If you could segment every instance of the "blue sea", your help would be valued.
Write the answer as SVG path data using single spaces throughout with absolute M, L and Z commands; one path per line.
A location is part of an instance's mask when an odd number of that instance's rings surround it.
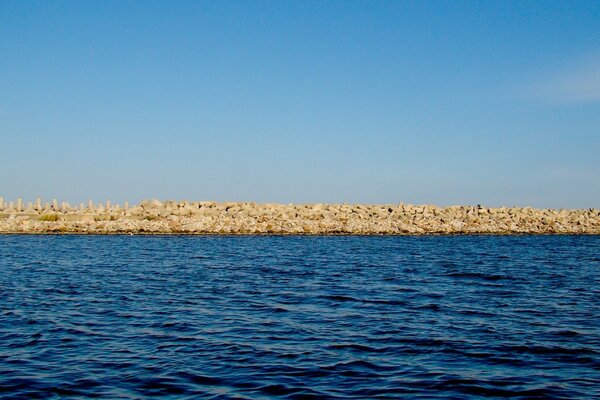
M 257 236 L 72 236 L 0 236 L 0 398 L 143 398 L 157 395 L 185 399 L 355 399 L 516 397 L 521 398 L 600 398 L 600 236 L 297 237 Z

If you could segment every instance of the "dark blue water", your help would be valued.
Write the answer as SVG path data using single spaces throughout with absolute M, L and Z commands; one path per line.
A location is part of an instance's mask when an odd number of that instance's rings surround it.
M 137 398 L 161 394 L 179 398 L 243 399 L 286 398 L 457 398 L 517 396 L 523 398 L 591 398 L 600 395 L 600 237 L 585 236 L 455 237 L 167 237 L 145 236 L 0 236 L 0 398 L 88 397 Z

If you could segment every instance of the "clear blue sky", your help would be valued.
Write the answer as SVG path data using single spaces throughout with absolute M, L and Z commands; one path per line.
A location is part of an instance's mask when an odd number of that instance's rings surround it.
M 77 203 L 88 200 L 137 201 L 143 198 L 273 202 L 336 202 L 513 205 L 518 206 L 600 208 L 600 1 L 458 1 L 300 1 L 175 1 L 0 1 L 0 197 L 32 199 L 38 195 Z

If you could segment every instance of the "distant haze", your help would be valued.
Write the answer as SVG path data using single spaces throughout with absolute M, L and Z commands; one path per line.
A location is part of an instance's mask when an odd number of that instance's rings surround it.
M 470 204 L 567 208 L 600 207 L 600 1 L 492 2 L 300 1 L 180 1 L 176 2 L 0 1 L 0 197 L 32 200 L 39 195 L 49 200 L 135 202 L 144 198 L 295 203 L 361 203 Z

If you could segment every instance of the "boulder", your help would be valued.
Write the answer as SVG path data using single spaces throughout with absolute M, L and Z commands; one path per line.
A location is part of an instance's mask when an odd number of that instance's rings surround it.
M 153 199 L 149 200 L 143 200 L 140 204 L 140 205 L 144 210 L 148 210 L 164 208 L 164 204 L 160 201 L 156 199 Z

